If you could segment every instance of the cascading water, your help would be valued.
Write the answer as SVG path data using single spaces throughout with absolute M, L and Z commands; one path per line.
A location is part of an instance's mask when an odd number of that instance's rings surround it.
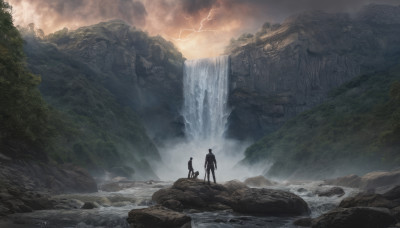
M 218 57 L 185 61 L 184 69 L 184 103 L 182 112 L 185 122 L 185 133 L 189 140 L 198 141 L 204 141 L 215 142 L 221 140 L 226 129 L 227 121 L 229 114 L 227 102 L 228 98 L 228 85 L 229 63 L 229 56 L 220 56 Z
M 163 161 L 166 165 L 159 168 L 157 175 L 164 180 L 175 180 L 180 177 L 187 175 L 187 163 L 190 157 L 193 157 L 193 166 L 196 172 L 198 170 L 204 179 L 204 160 L 209 148 L 213 149 L 218 165 L 218 170 L 216 171 L 217 181 L 224 181 L 234 179 L 242 179 L 249 176 L 253 176 L 254 171 L 247 168 L 237 166 L 238 162 L 244 158 L 243 152 L 250 142 L 240 142 L 233 140 L 226 139 L 224 136 L 227 126 L 227 122 L 230 111 L 228 106 L 229 84 L 229 55 L 210 58 L 185 61 L 183 83 L 184 103 L 182 109 L 182 115 L 184 119 L 186 140 L 177 142 L 175 141 L 168 144 L 163 148 L 162 157 Z M 257 176 L 262 172 L 257 169 Z

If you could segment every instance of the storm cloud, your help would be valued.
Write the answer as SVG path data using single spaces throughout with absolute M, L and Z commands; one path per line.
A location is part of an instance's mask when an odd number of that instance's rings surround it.
M 273 23 L 280 23 L 290 15 L 310 10 L 321 10 L 329 12 L 355 12 L 363 6 L 370 3 L 389 4 L 400 4 L 400 0 L 278 0 L 153 0 L 33 0 L 8 0 L 14 8 L 15 24 L 26 25 L 33 22 L 47 34 L 66 27 L 72 29 L 112 19 L 121 19 L 132 25 L 147 31 L 152 35 L 160 35 L 173 42 L 179 47 L 186 57 L 191 58 L 212 56 L 219 55 L 232 37 L 236 37 L 243 33 L 248 32 L 254 33 L 267 21 Z

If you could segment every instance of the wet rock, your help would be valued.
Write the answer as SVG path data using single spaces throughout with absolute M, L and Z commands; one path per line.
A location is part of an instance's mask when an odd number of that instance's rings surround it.
M 100 206 L 96 203 L 92 202 L 85 202 L 83 206 L 82 205 L 81 209 L 92 209 L 97 208 Z
M 300 219 L 299 219 L 293 222 L 293 225 L 297 226 L 306 227 L 311 227 L 312 219 L 310 218 L 302 218 Z
M 392 216 L 389 210 L 384 208 L 362 207 L 355 207 L 351 208 L 338 208 L 320 216 L 312 221 L 312 228 L 353 228 L 357 227 L 368 228 L 382 228 L 387 227 L 396 223 L 396 219 Z
M 364 193 L 360 193 L 355 196 L 346 198 L 340 202 L 339 207 L 345 208 L 358 207 L 381 207 L 390 209 L 395 207 L 398 206 L 394 201 L 386 199 L 383 195 L 377 194 Z
M 347 175 L 349 176 L 339 177 L 334 179 L 326 180 L 325 179 L 325 184 L 330 185 L 335 185 L 342 186 L 346 187 L 359 188 L 361 184 L 361 177 L 360 177 L 356 175 Z
M 392 213 L 394 217 L 395 215 L 395 217 L 399 222 L 400 220 L 400 206 L 397 207 L 392 209 Z
M 162 203 L 162 207 L 163 206 L 170 209 L 181 212 L 183 211 L 183 206 L 179 201 L 175 200 L 174 200 L 170 199 L 172 200 L 167 200 Z
M 161 206 L 154 206 L 149 208 L 141 209 L 135 209 L 130 211 L 127 220 L 131 227 L 140 228 L 148 228 L 146 227 L 159 228 L 167 227 L 174 228 L 191 228 L 191 218 L 185 214 L 174 211 Z
M 245 213 L 250 213 L 268 215 L 298 215 L 307 214 L 309 211 L 307 203 L 299 197 L 289 192 L 279 190 L 263 189 L 258 189 L 250 188 L 248 189 L 242 189 L 235 191 L 232 195 L 233 203 L 230 205 L 234 211 Z
M 272 186 L 273 184 L 272 182 L 267 179 L 264 176 L 260 176 L 262 175 L 254 177 L 248 178 L 243 182 L 247 185 L 257 187 L 261 187 Z
M 320 197 L 328 197 L 335 196 L 340 197 L 344 195 L 345 193 L 343 189 L 339 187 L 332 187 L 332 188 L 325 190 L 320 190 L 315 193 Z
M 232 209 L 237 212 L 268 215 L 300 215 L 309 213 L 309 209 L 307 203 L 299 197 L 289 192 L 278 190 L 250 188 L 238 181 L 232 181 L 228 182 L 224 185 L 218 184 L 207 185 L 202 181 L 183 178 L 176 181 L 171 188 L 163 189 L 153 193 L 152 200 L 162 205 L 169 200 L 174 200 L 178 201 L 182 204 L 184 209 L 215 210 L 221 210 Z
M 362 181 L 361 186 L 362 189 L 374 189 L 380 187 L 388 186 L 392 186 L 393 187 L 399 183 L 400 183 L 400 170 L 392 170 L 394 171 L 382 172 L 372 172 L 368 173 L 362 177 Z
M 389 200 L 396 200 L 400 199 L 400 185 L 399 185 L 395 187 L 383 194 L 384 197 Z
M 109 183 L 101 185 L 99 188 L 100 190 L 108 192 L 115 192 L 123 190 L 123 187 L 119 184 L 121 183 L 115 182 L 111 183 Z
M 297 192 L 301 193 L 306 192 L 308 191 L 304 188 L 300 188 L 296 190 L 298 191 Z
M 57 209 L 76 209 L 83 208 L 81 207 L 85 204 L 81 201 L 76 199 L 55 199 L 55 204 L 54 208 Z
M 361 177 L 354 175 L 336 178 L 337 179 L 325 180 L 325 184 L 331 185 L 335 185 L 347 187 L 360 188 L 366 191 L 371 191 L 375 189 L 389 189 L 394 187 L 400 183 L 400 169 L 395 169 L 397 170 L 388 171 L 372 172 L 368 173 Z

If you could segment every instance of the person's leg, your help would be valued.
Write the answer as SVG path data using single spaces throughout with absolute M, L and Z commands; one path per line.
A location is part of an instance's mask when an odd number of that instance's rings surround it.
M 208 184 L 210 184 L 210 169 L 211 168 L 207 167 L 207 174 Z
M 212 167 L 211 169 L 214 182 L 215 183 L 216 183 L 215 172 L 214 173 L 214 168 Z
M 190 171 L 190 178 L 193 178 L 194 176 L 194 170 L 192 168 Z
M 190 178 L 191 170 L 189 170 L 188 177 L 189 178 Z

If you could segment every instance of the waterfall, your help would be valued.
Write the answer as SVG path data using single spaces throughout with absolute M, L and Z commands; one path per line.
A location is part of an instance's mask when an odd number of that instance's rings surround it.
M 244 158 L 244 152 L 251 142 L 243 141 L 238 141 L 224 137 L 227 126 L 227 120 L 231 110 L 228 106 L 229 80 L 229 56 L 218 57 L 185 61 L 184 68 L 183 89 L 184 100 L 181 112 L 184 119 L 185 127 L 185 134 L 188 140 L 178 141 L 174 141 L 162 148 L 163 151 L 162 156 L 165 166 L 159 166 L 157 173 L 162 180 L 175 180 L 180 177 L 187 176 L 187 163 L 190 157 L 193 157 L 193 166 L 195 170 L 200 172 L 201 178 L 204 178 L 204 160 L 209 148 L 213 149 L 218 165 L 218 170 L 216 170 L 217 181 L 226 181 L 234 179 L 243 179 L 247 177 L 261 174 L 266 167 L 245 167 L 237 164 Z
M 221 140 L 226 129 L 229 112 L 227 103 L 228 99 L 228 85 L 229 63 L 229 56 L 220 56 L 218 57 L 184 61 L 184 103 L 182 112 L 185 122 L 185 133 L 189 140 L 198 141 L 209 141 L 213 142 Z

